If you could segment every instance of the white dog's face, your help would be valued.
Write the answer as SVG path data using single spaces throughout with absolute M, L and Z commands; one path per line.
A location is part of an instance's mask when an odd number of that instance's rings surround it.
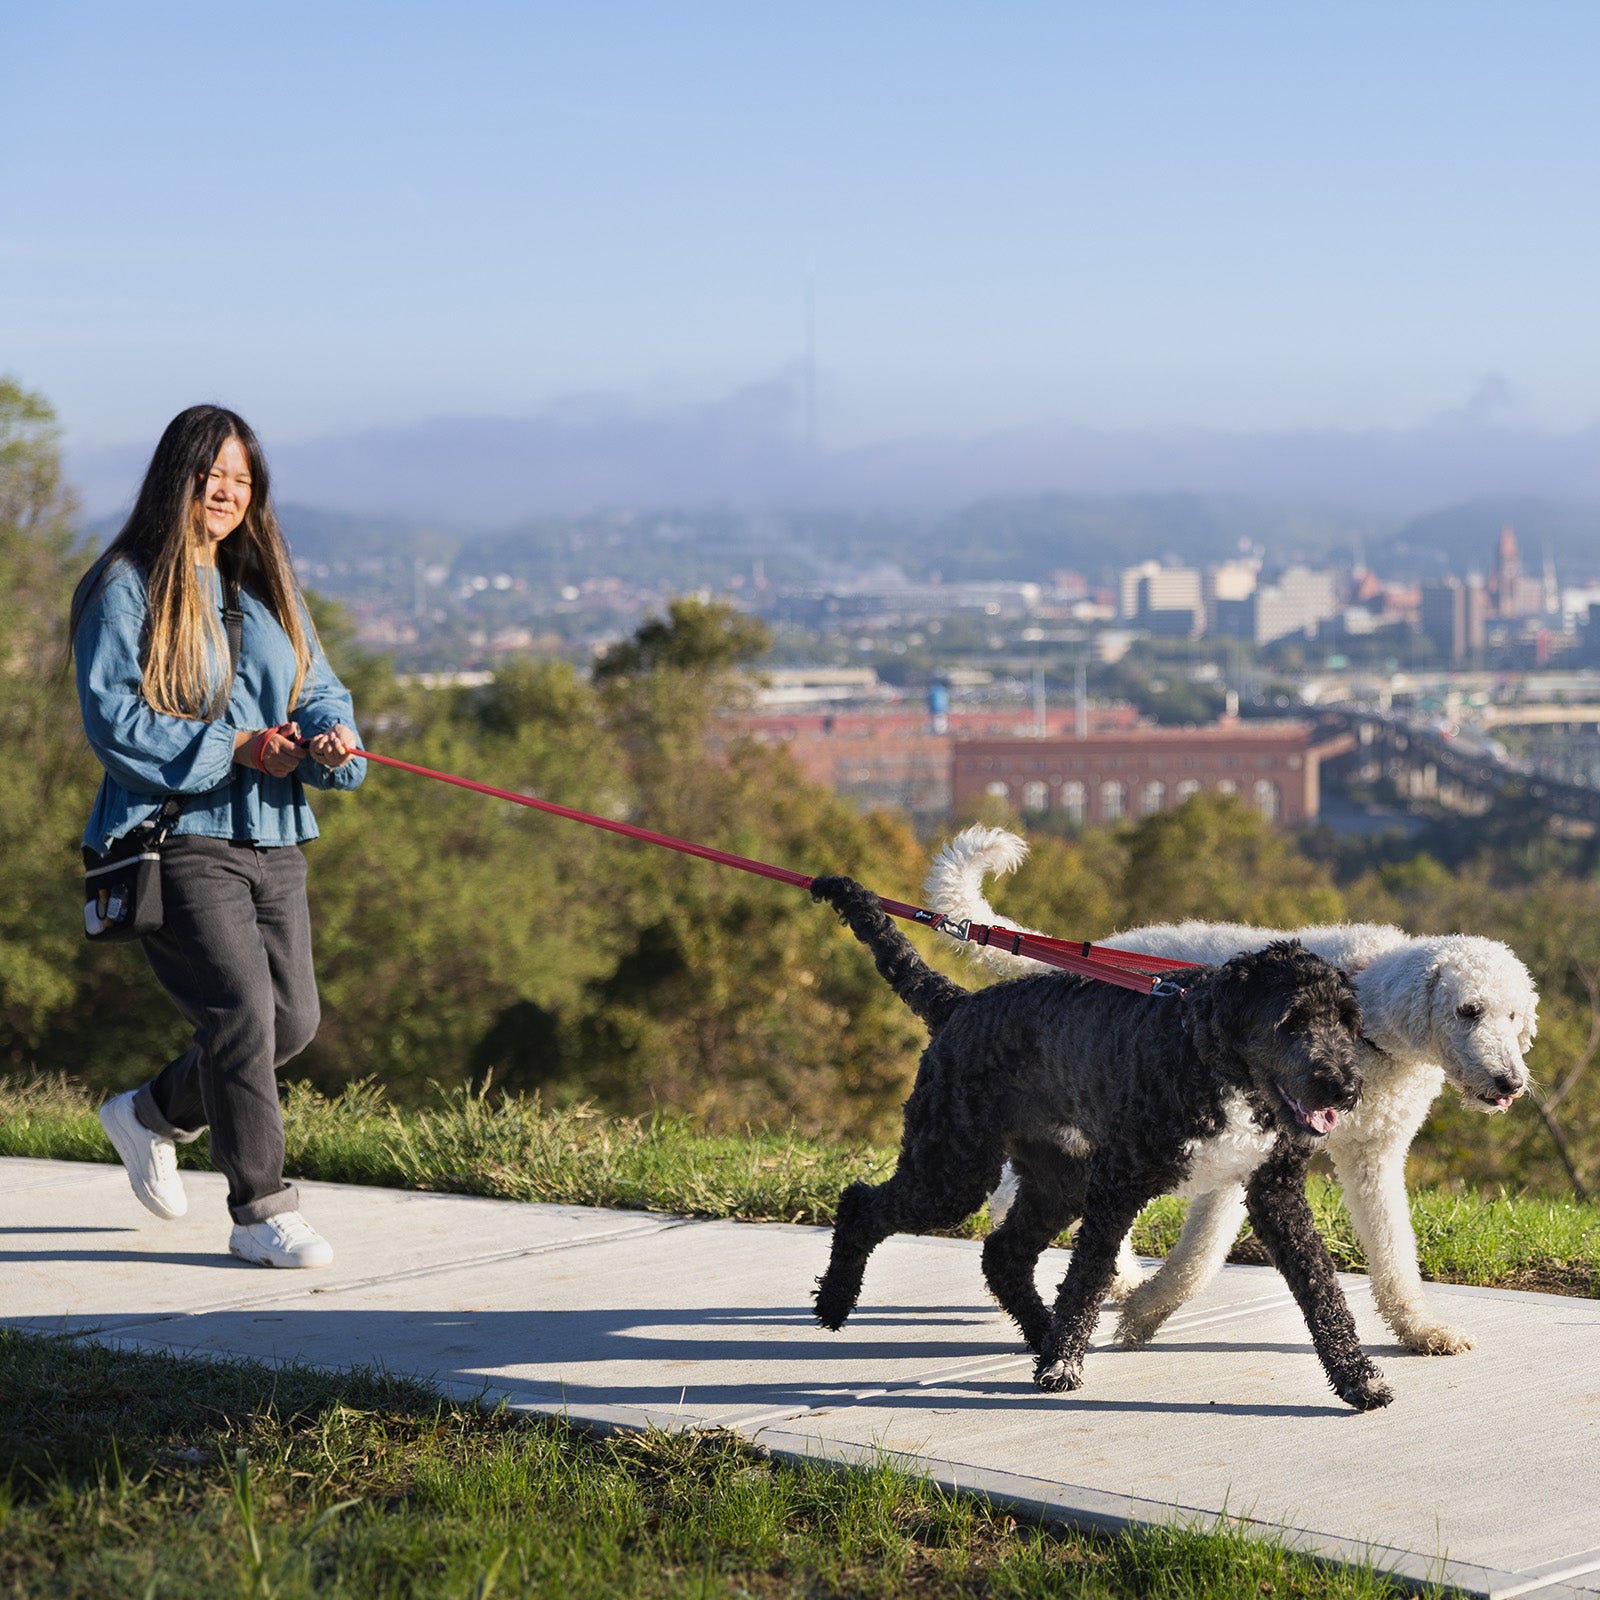
M 1459 950 L 1448 953 L 1435 969 L 1430 1007 L 1433 1030 L 1446 1072 L 1466 1099 L 1487 1112 L 1505 1112 L 1528 1087 L 1529 1077 L 1524 1058 L 1536 1034 L 1537 993 L 1528 970 L 1506 946 L 1486 939 L 1461 936 Z

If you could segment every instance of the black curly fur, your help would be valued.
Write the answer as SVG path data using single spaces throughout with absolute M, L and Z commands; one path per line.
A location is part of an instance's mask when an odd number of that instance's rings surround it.
M 890 987 L 930 1029 L 937 1030 L 970 992 L 928 967 L 882 909 L 879 897 L 852 878 L 835 876 L 814 878 L 810 891 L 814 899 L 830 903 L 856 936 L 872 953 L 877 970 Z
M 1312 1109 L 1352 1106 L 1361 1086 L 1355 1056 L 1361 1021 L 1353 989 L 1341 974 L 1291 940 L 1187 975 L 1183 1001 L 1157 998 L 1064 974 L 1020 979 L 972 993 L 933 972 L 885 915 L 876 896 L 846 876 L 814 881 L 812 895 L 833 905 L 873 956 L 881 975 L 933 1032 L 905 1110 L 901 1152 L 895 1174 L 881 1185 L 852 1184 L 841 1194 L 829 1266 L 817 1283 L 817 1320 L 837 1330 L 855 1307 L 871 1250 L 891 1233 L 952 1229 L 980 1207 L 1009 1156 L 1019 1176 L 1019 1197 L 983 1247 L 984 1278 L 1038 1357 L 1035 1380 L 1045 1389 L 1076 1389 L 1099 1305 L 1113 1278 L 1118 1245 L 1147 1201 L 1178 1186 L 1188 1173 L 1194 1144 L 1223 1131 L 1231 1104 L 1241 1099 L 1277 1139 L 1246 1188 L 1249 1212 L 1258 1234 L 1297 1297 L 1333 1389 L 1361 1410 L 1386 1404 L 1391 1396 L 1364 1352 L 1303 1190 L 1317 1136 L 1298 1121 L 1288 1100 Z M 1039 1296 L 1033 1276 L 1048 1241 L 1080 1217 L 1083 1223 L 1052 1311 Z

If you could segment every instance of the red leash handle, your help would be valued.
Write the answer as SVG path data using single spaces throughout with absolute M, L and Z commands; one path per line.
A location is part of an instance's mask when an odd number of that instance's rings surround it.
M 888 914 L 940 931 L 962 942 L 973 942 L 997 948 L 1070 972 L 1148 994 L 1173 992 L 1159 973 L 1195 968 L 1196 963 L 1120 950 L 1083 941 L 1071 941 L 990 925 L 955 921 L 941 913 L 880 897 L 881 908 Z M 815 877 L 712 848 L 395 758 L 356 748 L 352 753 L 366 760 L 686 854 L 809 890 Z
M 280 734 L 288 737 L 287 730 L 292 724 L 285 723 L 280 725 L 265 728 L 259 731 L 251 740 L 248 747 L 248 764 L 259 771 L 265 772 L 262 762 L 266 746 L 271 738 Z M 303 746 L 306 740 L 294 740 L 293 742 Z

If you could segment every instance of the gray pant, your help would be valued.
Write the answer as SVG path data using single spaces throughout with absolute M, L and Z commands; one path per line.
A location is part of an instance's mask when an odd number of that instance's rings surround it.
M 194 1032 L 194 1044 L 137 1092 L 133 1108 L 142 1124 L 164 1137 L 187 1142 L 209 1126 L 212 1162 L 229 1180 L 229 1208 L 236 1223 L 252 1223 L 299 1207 L 296 1189 L 284 1182 L 284 1134 L 275 1071 L 310 1045 L 321 1017 L 312 962 L 305 858 L 296 846 L 267 847 L 189 835 L 168 838 L 162 852 L 163 929 L 141 940 L 154 974 Z

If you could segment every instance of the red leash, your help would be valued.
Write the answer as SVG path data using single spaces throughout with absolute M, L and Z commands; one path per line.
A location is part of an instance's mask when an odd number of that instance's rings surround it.
M 1179 992 L 1160 974 L 1195 967 L 1196 963 L 1126 951 L 1082 941 L 1069 941 L 992 925 L 974 924 L 898 901 L 879 898 L 884 912 L 947 934 L 960 941 L 998 948 L 1074 973 L 1145 993 L 1167 995 Z M 720 864 L 809 890 L 816 877 L 807 875 L 394 758 L 357 748 L 352 753 L 374 762 Z

